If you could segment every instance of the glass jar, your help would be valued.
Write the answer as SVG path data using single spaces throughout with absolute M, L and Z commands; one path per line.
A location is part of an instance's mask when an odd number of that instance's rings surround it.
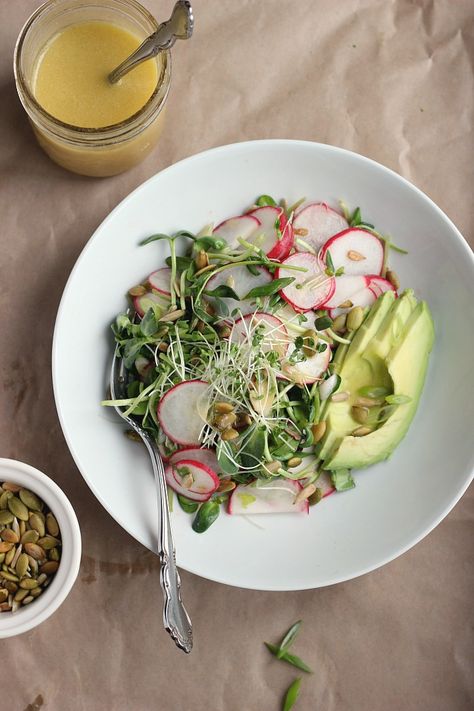
M 169 92 L 171 73 L 171 58 L 169 52 L 163 52 L 155 59 L 147 60 L 157 62 L 157 84 L 150 98 L 138 112 L 119 123 L 99 128 L 85 128 L 62 122 L 43 109 L 34 96 L 34 80 L 39 58 L 46 45 L 55 35 L 68 26 L 81 22 L 100 21 L 117 25 L 143 39 L 155 32 L 158 26 L 156 21 L 146 9 L 134 0 L 48 0 L 28 19 L 21 32 L 15 48 L 14 68 L 17 91 L 40 145 L 53 161 L 73 172 L 89 176 L 102 177 L 118 174 L 139 163 L 156 145 L 163 127 L 165 103 Z

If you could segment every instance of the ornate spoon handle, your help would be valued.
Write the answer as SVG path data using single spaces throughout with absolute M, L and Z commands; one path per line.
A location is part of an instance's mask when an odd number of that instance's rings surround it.
M 178 647 L 187 653 L 191 652 L 193 644 L 192 623 L 181 599 L 181 581 L 176 564 L 175 551 L 171 533 L 170 516 L 164 468 L 161 457 L 154 442 L 145 432 L 141 431 L 142 437 L 150 455 L 154 472 L 157 492 L 159 513 L 158 530 L 158 552 L 161 564 L 160 579 L 164 595 L 163 618 L 163 624 Z

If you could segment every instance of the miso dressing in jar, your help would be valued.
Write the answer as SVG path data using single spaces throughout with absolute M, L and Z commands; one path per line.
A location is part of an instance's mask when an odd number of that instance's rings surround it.
M 56 163 L 76 173 L 100 177 L 118 174 L 139 163 L 155 146 L 161 134 L 171 75 L 170 52 L 166 51 L 136 67 L 115 84 L 108 82 L 108 75 L 141 44 L 146 37 L 156 31 L 158 24 L 148 11 L 135 0 L 48 0 L 28 20 L 21 32 L 15 50 L 14 68 L 18 93 L 40 145 Z

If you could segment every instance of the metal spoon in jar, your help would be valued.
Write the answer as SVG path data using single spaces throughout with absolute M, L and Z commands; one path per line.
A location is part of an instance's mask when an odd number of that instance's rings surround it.
M 174 7 L 170 18 L 159 26 L 156 32 L 149 36 L 134 52 L 109 74 L 108 79 L 113 84 L 119 80 L 127 73 L 141 63 L 153 57 L 157 56 L 159 52 L 169 49 L 174 45 L 176 39 L 189 39 L 193 33 L 194 23 L 193 11 L 189 0 L 178 0 Z

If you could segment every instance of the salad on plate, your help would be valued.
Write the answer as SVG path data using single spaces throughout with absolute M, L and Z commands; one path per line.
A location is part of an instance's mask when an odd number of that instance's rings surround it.
M 389 266 L 390 250 L 403 251 L 361 218 L 360 208 L 335 210 L 323 202 L 278 203 L 268 195 L 261 195 L 248 210 L 193 234 L 184 230 L 172 235 L 154 234 L 141 244 L 165 241 L 169 253 L 162 265 L 129 290 L 130 308 L 116 318 L 113 329 L 128 379 L 126 400 L 104 400 L 103 405 L 116 405 L 135 417 L 153 436 L 164 460 L 167 483 L 183 510 L 193 515 L 192 527 L 197 533 L 207 530 L 225 507 L 229 515 L 304 512 L 331 494 L 355 487 L 352 471 L 388 458 L 403 437 L 413 419 L 421 393 L 435 332 L 427 303 L 417 300 L 412 289 L 401 291 L 398 276 Z

